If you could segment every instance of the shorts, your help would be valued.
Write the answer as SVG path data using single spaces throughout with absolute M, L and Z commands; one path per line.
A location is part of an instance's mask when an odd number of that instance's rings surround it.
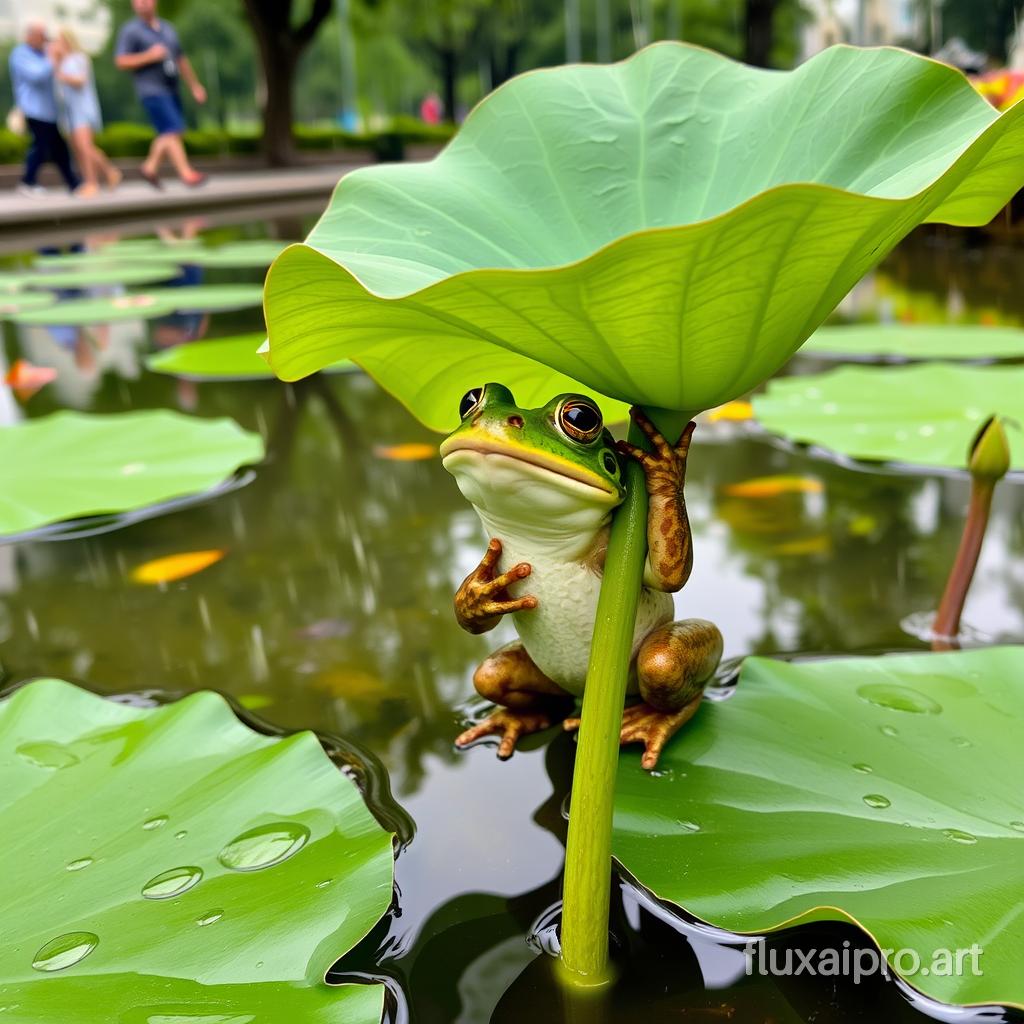
M 141 97 L 141 102 L 152 124 L 158 135 L 169 134 L 182 134 L 186 128 L 180 96 L 176 93 L 163 93 Z

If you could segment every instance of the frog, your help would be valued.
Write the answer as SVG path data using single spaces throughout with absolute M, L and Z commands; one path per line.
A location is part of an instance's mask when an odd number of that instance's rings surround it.
M 669 443 L 643 411 L 634 406 L 629 413 L 649 442 L 646 448 L 613 438 L 596 401 L 584 394 L 560 393 L 540 408 L 519 408 L 510 389 L 497 382 L 470 389 L 459 402 L 459 424 L 440 446 L 441 461 L 479 517 L 490 541 L 479 563 L 457 589 L 453 604 L 458 625 L 473 635 L 488 632 L 510 615 L 519 638 L 497 649 L 476 668 L 472 681 L 478 694 L 498 707 L 487 719 L 464 730 L 454 742 L 461 749 L 489 736 L 498 737 L 497 757 L 509 759 L 522 737 L 551 727 L 561 718 L 567 731 L 579 729 L 581 719 L 571 712 L 584 690 L 611 520 L 625 497 L 628 459 L 640 464 L 648 497 L 647 553 L 634 630 L 620 743 L 642 743 L 641 767 L 654 771 L 667 742 L 698 711 L 705 687 L 718 667 L 724 646 L 721 633 L 711 621 L 698 618 L 675 620 L 672 594 L 684 588 L 693 563 L 691 532 L 684 496 L 687 459 L 695 424 L 689 421 L 676 444 Z

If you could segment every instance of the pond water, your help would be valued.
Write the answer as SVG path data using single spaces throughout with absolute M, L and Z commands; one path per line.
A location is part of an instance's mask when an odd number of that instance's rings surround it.
M 30 417 L 64 406 L 99 411 L 167 407 L 205 416 L 229 416 L 266 437 L 270 456 L 250 483 L 207 502 L 92 536 L 26 540 L 0 547 L 0 678 L 7 687 L 39 675 L 64 677 L 102 693 L 136 692 L 163 699 L 201 688 L 220 690 L 278 729 L 314 728 L 352 746 L 379 815 L 403 831 L 393 910 L 337 968 L 336 976 L 387 978 L 392 1018 L 420 1022 L 674 1021 L 796 1022 L 910 1020 L 941 1009 L 912 1004 L 896 982 L 745 976 L 743 953 L 670 915 L 627 882 L 614 883 L 613 924 L 622 979 L 606 1004 L 566 1005 L 551 982 L 548 958 L 537 953 L 558 900 L 574 740 L 558 731 L 530 738 L 509 762 L 499 764 L 490 745 L 457 753 L 452 742 L 468 714 L 480 710 L 470 681 L 474 667 L 492 648 L 514 636 L 510 625 L 478 638 L 458 629 L 451 595 L 482 554 L 485 539 L 474 514 L 436 458 L 404 461 L 382 457 L 389 446 L 438 441 L 364 375 L 323 376 L 291 387 L 274 382 L 192 384 L 149 373 L 139 363 L 144 352 L 193 336 L 215 337 L 263 327 L 256 309 L 185 322 L 125 322 L 101 331 L 102 349 L 60 332 L 4 325 L 8 363 L 19 355 L 59 370 L 58 379 L 26 403 Z M 959 538 L 968 485 L 955 477 L 855 471 L 779 445 L 743 424 L 715 423 L 697 429 L 686 487 L 695 540 L 695 573 L 676 602 L 680 614 L 713 618 L 725 635 L 726 655 L 923 649 L 899 624 L 909 614 L 934 608 Z M 998 238 L 931 231 L 912 238 L 842 306 L 847 319 L 959 320 L 1020 324 L 1024 318 L 1020 251 Z M 990 638 L 1024 637 L 1024 487 L 1010 480 L 998 490 L 991 526 L 965 619 Z M 131 569 L 154 558 L 202 549 L 223 549 L 225 558 L 197 575 L 154 588 L 130 582 Z M 271 212 L 216 229 L 217 237 L 301 237 L 316 210 Z M 815 926 L 771 941 L 780 950 L 865 941 L 855 930 Z M 736 482 L 773 475 L 802 478 L 798 488 L 754 498 L 728 494 Z M 259 281 L 255 271 L 208 271 L 208 282 Z M 798 357 L 789 372 L 822 368 Z M 18 415 L 8 396 L 3 415 Z

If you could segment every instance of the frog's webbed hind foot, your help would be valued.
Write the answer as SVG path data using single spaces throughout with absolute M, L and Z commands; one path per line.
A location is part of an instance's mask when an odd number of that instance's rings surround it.
M 640 765 L 646 770 L 654 770 L 665 745 L 675 734 L 697 711 L 701 702 L 701 696 L 697 697 L 677 711 L 669 712 L 657 710 L 644 702 L 625 708 L 620 736 L 620 744 L 641 743 L 645 746 Z
M 457 747 L 464 747 L 485 736 L 496 735 L 501 737 L 497 753 L 502 760 L 511 757 L 519 738 L 548 728 L 571 708 L 572 699 L 561 688 L 542 673 L 532 660 L 520 642 L 516 641 L 496 650 L 479 666 L 474 675 L 474 685 L 479 695 L 500 706 L 489 718 L 461 733 L 455 741 Z
M 554 722 L 553 715 L 541 710 L 523 711 L 500 709 L 491 715 L 484 721 L 462 732 L 455 740 L 456 747 L 463 748 L 486 736 L 497 735 L 501 737 L 497 752 L 498 758 L 505 760 L 511 757 L 520 738 L 529 734 L 549 728 Z
M 641 761 L 642 767 L 647 770 L 654 769 L 665 746 L 675 734 L 697 711 L 701 702 L 699 695 L 679 710 L 670 712 L 661 711 L 644 702 L 629 706 L 624 710 L 620 734 L 620 744 L 643 743 L 645 749 Z M 566 731 L 575 731 L 579 729 L 581 718 L 567 718 L 563 724 Z

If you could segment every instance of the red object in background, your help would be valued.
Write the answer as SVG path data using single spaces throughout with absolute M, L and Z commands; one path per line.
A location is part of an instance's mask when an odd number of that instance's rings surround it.
M 57 377 L 57 372 L 54 368 L 36 366 L 23 359 L 18 359 L 13 364 L 5 379 L 5 383 L 10 386 L 16 397 L 21 401 L 25 401 Z
M 444 112 L 442 103 L 439 97 L 436 93 L 429 93 L 422 101 L 420 107 L 420 117 L 425 123 L 435 125 L 440 123 Z

